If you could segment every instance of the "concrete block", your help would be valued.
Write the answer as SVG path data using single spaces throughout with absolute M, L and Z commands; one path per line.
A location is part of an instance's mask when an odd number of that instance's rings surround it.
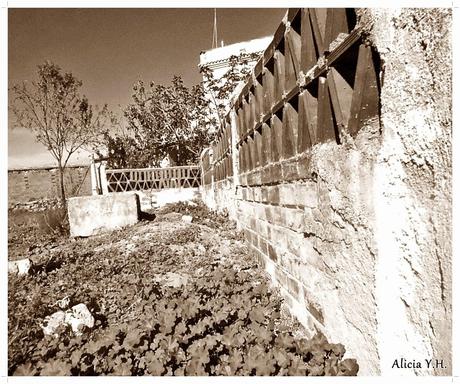
M 260 170 L 257 170 L 253 172 L 251 176 L 251 185 L 261 185 L 262 183 L 262 174 Z
M 291 161 L 286 161 L 282 163 L 282 172 L 283 180 L 286 181 L 290 181 L 298 179 L 297 160 L 289 160 Z
M 271 243 L 267 243 L 268 253 L 269 258 L 274 262 L 276 263 L 278 260 L 278 256 L 277 252 L 275 248 Z
M 243 192 L 245 189 L 239 186 L 237 186 L 236 189 L 235 195 L 236 199 L 245 199 L 244 194 L 244 192 Z
M 21 275 L 27 275 L 32 265 L 32 263 L 30 259 L 26 258 L 24 259 L 13 261 L 9 261 L 8 264 L 8 273 L 11 273 Z
M 248 185 L 255 185 L 257 184 L 256 179 L 256 175 L 254 174 L 258 171 L 252 171 L 247 174 L 247 181 Z
M 270 173 L 270 181 L 273 182 L 273 183 L 282 181 L 282 172 L 281 165 L 279 164 L 274 164 L 271 166 Z
M 245 226 L 242 231 L 243 231 L 244 236 L 247 242 L 251 243 L 251 233 Z
M 261 183 L 263 184 L 267 184 L 271 182 L 271 177 L 270 166 L 265 166 L 267 167 L 263 168 L 260 170 L 261 174 Z
M 248 188 L 244 187 L 239 187 L 238 186 L 237 191 L 240 191 L 241 198 L 240 196 L 239 198 L 243 200 L 247 200 L 248 190 Z M 238 193 L 237 196 L 238 197 Z
M 265 206 L 265 215 L 266 221 L 270 222 L 268 223 L 273 223 L 273 217 L 274 219 L 273 212 L 275 207 L 273 206 Z
M 299 209 L 283 208 L 282 209 L 282 213 L 284 217 L 284 221 L 286 226 L 292 230 L 301 232 L 303 231 L 305 218 L 304 211 Z
M 252 236 L 251 238 L 252 244 L 253 244 L 255 248 L 259 249 L 260 248 L 259 245 L 259 236 L 254 232 L 252 232 Z
M 272 222 L 277 225 L 282 226 L 284 226 L 284 218 L 282 212 L 282 207 L 278 206 L 273 206 L 272 209 Z
M 273 186 L 271 186 L 267 187 L 268 191 L 268 202 L 272 204 L 277 205 L 279 204 L 279 189 L 277 185 Z
M 291 275 L 286 274 L 287 278 L 287 287 L 288 291 L 295 299 L 299 300 L 301 297 L 301 288 L 297 280 L 296 280 L 290 276 Z M 303 293 L 302 291 L 302 295 L 303 297 Z
M 254 204 L 250 202 L 244 201 L 240 201 L 239 208 L 238 206 L 239 211 L 245 214 L 245 215 L 254 216 Z
M 262 191 L 261 187 L 255 187 L 253 188 L 254 192 L 254 201 L 258 202 L 262 202 Z
M 263 254 L 267 255 L 268 253 L 268 244 L 266 240 L 263 237 L 259 236 L 259 249 Z
M 276 268 L 275 271 L 275 278 L 280 285 L 284 287 L 288 286 L 287 285 L 287 276 L 285 272 L 280 268 Z
M 170 188 L 155 192 L 155 196 L 152 200 L 155 207 L 161 207 L 165 205 L 180 202 L 189 201 L 195 199 L 201 199 L 201 193 L 199 188 Z
M 302 182 L 304 183 L 288 184 L 283 184 L 279 186 L 280 202 L 281 205 L 290 206 L 309 207 L 313 208 L 318 206 L 318 196 L 316 190 L 316 184 L 312 182 Z
M 291 253 L 295 254 L 299 254 L 300 248 L 301 250 L 304 245 L 304 241 L 305 241 L 304 237 L 302 233 L 298 233 L 291 231 L 287 230 L 286 233 L 287 243 L 288 247 L 287 248 Z
M 256 231 L 257 229 L 256 219 L 254 217 L 250 217 L 249 221 L 249 225 L 251 229 L 251 230 Z
M 266 222 L 263 220 L 257 220 L 257 227 L 258 233 L 259 233 L 266 238 L 268 238 L 269 234 L 268 230 L 268 226 Z
M 319 260 L 318 259 L 318 253 L 314 250 L 313 245 L 313 240 L 306 238 L 304 238 L 301 246 L 298 251 L 298 255 L 299 257 L 304 263 L 308 262 L 312 264 L 316 264 Z
M 317 184 L 310 181 L 308 181 L 301 184 L 296 184 L 295 187 L 296 190 L 295 195 L 297 199 L 299 206 L 304 206 L 312 208 L 316 208 L 318 205 L 318 201 Z
M 255 217 L 259 219 L 264 220 L 266 219 L 266 215 L 265 212 L 266 206 L 262 204 L 254 204 L 254 213 Z
M 277 246 L 283 249 L 287 249 L 288 245 L 287 234 L 285 233 L 289 230 L 287 230 L 282 227 L 274 225 L 270 225 L 271 233 L 271 238 L 274 243 Z
M 254 192 L 252 187 L 248 187 L 247 189 L 246 187 L 247 193 L 246 199 L 249 201 L 253 201 L 254 199 Z
M 311 168 L 310 166 L 311 156 L 309 152 L 306 156 L 303 156 L 298 160 L 297 165 L 297 170 L 298 176 L 300 179 L 304 179 L 311 178 Z
M 295 202 L 294 190 L 293 185 L 289 184 L 282 184 L 278 186 L 279 194 L 279 202 L 281 205 L 290 206 L 296 205 Z
M 138 222 L 140 205 L 138 195 L 131 193 L 115 193 L 113 194 L 79 197 L 68 198 L 68 212 L 71 238 L 79 236 L 84 237 L 112 231 Z
M 193 217 L 189 215 L 183 215 L 181 219 L 183 222 L 188 223 L 192 223 L 193 219 Z
M 261 202 L 266 203 L 270 202 L 269 201 L 268 192 L 268 187 L 264 187 L 266 186 L 262 187 L 261 188 L 261 194 L 262 192 L 261 198 Z

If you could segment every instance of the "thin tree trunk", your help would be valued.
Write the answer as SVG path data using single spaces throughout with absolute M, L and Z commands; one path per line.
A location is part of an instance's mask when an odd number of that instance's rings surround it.
M 60 163 L 58 167 L 59 175 L 59 183 L 60 195 L 61 203 L 63 208 L 66 209 L 66 200 L 64 182 L 64 169 Z

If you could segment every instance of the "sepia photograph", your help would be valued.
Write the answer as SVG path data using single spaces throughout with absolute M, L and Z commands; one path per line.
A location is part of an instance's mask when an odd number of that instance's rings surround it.
M 7 376 L 453 376 L 452 253 L 452 7 L 421 8 L 283 7 L 282 2 L 267 8 L 202 7 L 197 3 L 188 8 L 156 7 L 153 1 L 150 8 L 19 7 L 7 6 L 7 99 L 3 108 L 7 116 L 7 180 L 4 217 L 5 247 L 5 305 Z

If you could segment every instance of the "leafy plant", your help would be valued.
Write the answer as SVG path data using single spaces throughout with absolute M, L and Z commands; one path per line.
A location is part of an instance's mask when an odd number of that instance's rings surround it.
M 245 54 L 247 53 L 242 53 L 238 55 L 231 55 L 228 59 L 228 69 L 222 76 L 216 77 L 215 74 L 208 65 L 202 65 L 199 70 L 203 76 L 203 85 L 211 115 L 217 117 L 218 125 L 220 128 L 224 127 L 225 116 L 228 110 L 230 99 L 238 84 L 246 80 L 250 73 L 254 62 L 261 56 L 256 53 Z
M 200 224 L 179 222 L 143 223 L 108 235 L 65 243 L 54 256 L 53 268 L 40 268 L 30 277 L 10 276 L 8 290 L 9 374 L 22 375 L 336 375 L 357 374 L 358 366 L 354 360 L 343 360 L 345 349 L 341 344 L 330 344 L 321 333 L 309 340 L 293 336 L 300 325 L 281 310 L 282 300 L 277 290 L 271 287 L 269 279 L 242 245 L 227 234 L 232 250 L 232 258 L 223 258 L 221 246 L 225 233 L 235 231 L 225 227 L 219 230 Z M 96 319 L 95 327 L 76 337 L 65 330 L 58 338 L 44 337 L 39 324 L 44 318 L 57 310 L 57 302 L 65 296 L 69 298 L 69 306 L 84 302 Z M 187 277 L 187 284 L 177 287 L 162 284 L 157 278 L 173 271 Z M 135 250 L 126 256 L 127 241 L 136 237 Z M 206 249 L 205 253 L 189 252 L 198 242 Z M 195 213 L 205 220 L 205 212 L 203 206 L 194 206 Z M 170 210 L 183 210 L 183 205 L 166 208 Z M 186 238 L 179 247 L 173 239 Z
M 120 167 L 140 167 L 159 166 L 160 162 L 167 157 L 174 165 L 185 165 L 197 162 L 202 149 L 209 145 L 213 137 L 212 127 L 213 123 L 207 109 L 207 104 L 201 84 L 188 88 L 180 76 L 174 76 L 170 85 L 155 84 L 153 81 L 146 85 L 142 80 L 137 81 L 132 87 L 132 102 L 123 109 L 123 118 L 118 120 L 118 132 L 106 132 L 105 141 L 108 151 L 108 165 L 113 168 Z

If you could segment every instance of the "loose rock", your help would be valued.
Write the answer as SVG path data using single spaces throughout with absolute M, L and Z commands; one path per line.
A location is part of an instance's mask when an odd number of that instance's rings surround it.
M 80 303 L 80 304 L 73 306 L 71 312 L 69 311 L 66 312 L 66 318 L 65 320 L 67 324 L 71 325 L 73 331 L 76 336 L 81 335 L 84 327 L 92 328 L 94 325 L 94 318 L 88 309 L 85 304 Z
M 189 215 L 183 215 L 182 217 L 182 221 L 187 223 L 191 223 L 193 221 L 193 217 Z
M 178 288 L 187 284 L 188 280 L 188 277 L 172 272 L 168 272 L 164 275 L 156 276 L 154 280 L 164 286 L 172 287 L 174 288 Z
M 94 325 L 94 318 L 88 309 L 85 304 L 80 303 L 80 304 L 73 306 L 72 309 L 65 311 L 58 311 L 49 316 L 44 319 L 44 323 L 41 327 L 45 335 L 50 335 L 55 337 L 59 337 L 59 327 L 63 326 L 65 327 L 70 326 L 73 332 L 76 336 L 80 336 L 84 327 L 92 328 Z
M 66 318 L 66 313 L 63 311 L 58 311 L 49 316 L 45 317 L 44 323 L 41 327 L 45 335 L 49 335 L 53 336 L 58 337 L 58 333 L 57 331 L 60 326 L 65 326 L 66 324 L 65 320 Z
M 19 275 L 27 275 L 32 265 L 32 263 L 30 259 L 26 258 L 21 260 L 11 261 L 8 262 L 8 272 L 11 273 L 15 273 Z

